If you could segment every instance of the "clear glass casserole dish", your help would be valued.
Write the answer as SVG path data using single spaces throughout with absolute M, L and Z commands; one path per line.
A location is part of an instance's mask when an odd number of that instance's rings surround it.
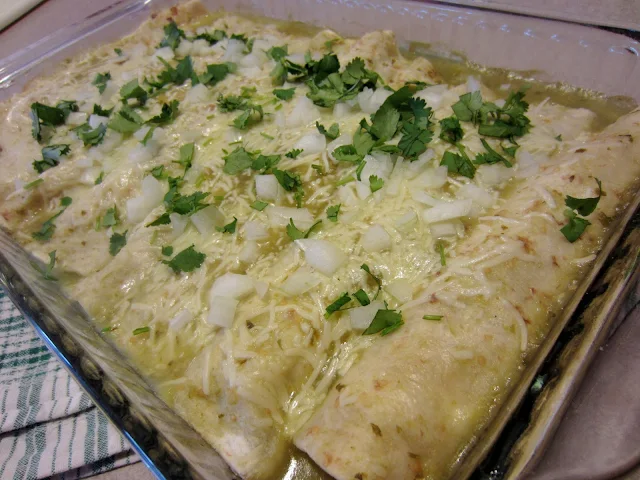
M 222 8 L 282 19 L 293 19 L 319 26 L 327 26 L 347 35 L 358 35 L 382 27 L 394 30 L 400 42 L 407 46 L 414 42 L 430 45 L 428 53 L 451 58 L 465 57 L 479 64 L 528 72 L 530 77 L 543 81 L 557 81 L 599 91 L 611 96 L 628 96 L 640 100 L 637 44 L 624 37 L 576 25 L 440 5 L 402 2 L 343 2 L 309 1 L 292 4 L 285 2 L 223 2 L 205 2 L 210 9 Z M 170 477 L 195 475 L 207 478 L 229 478 L 231 473 L 214 451 L 179 417 L 168 409 L 124 361 L 116 363 L 112 359 L 122 357 L 95 332 L 77 305 L 62 298 L 57 291 L 34 274 L 30 259 L 2 232 L 0 253 L 4 256 L 2 275 L 12 297 L 34 323 L 47 342 L 63 360 L 93 397 L 131 441 L 156 475 Z M 602 251 L 598 261 L 565 310 L 565 318 L 557 324 L 490 427 L 462 456 L 456 478 L 469 476 L 497 440 L 499 434 L 528 390 L 529 386 L 578 306 L 587 328 L 563 354 L 563 362 L 570 358 L 565 375 L 541 396 L 554 399 L 539 403 L 528 433 L 512 451 L 509 475 L 516 476 L 530 466 L 552 431 L 595 350 L 604 337 L 618 298 L 622 295 L 631 276 L 618 274 L 629 269 L 630 256 L 605 258 L 619 246 L 622 238 L 635 252 L 638 237 L 633 229 L 624 230 L 635 211 L 634 203 Z M 0 67 L 0 85 L 2 97 L 15 91 L 48 66 L 80 50 L 117 38 L 131 31 L 154 11 L 170 6 L 173 1 L 123 2 L 6 59 Z M 599 273 L 609 287 L 600 295 L 585 296 L 586 290 Z

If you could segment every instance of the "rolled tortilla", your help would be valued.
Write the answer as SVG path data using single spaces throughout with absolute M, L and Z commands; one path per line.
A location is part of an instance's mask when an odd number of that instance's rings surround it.
M 402 307 L 405 326 L 390 335 L 381 337 L 336 384 L 322 405 L 295 436 L 295 444 L 336 479 L 385 479 L 446 478 L 461 452 L 491 418 L 494 411 L 522 370 L 527 356 L 535 350 L 573 291 L 592 254 L 597 252 L 617 212 L 623 208 L 640 172 L 640 143 L 633 141 L 640 125 L 640 112 L 636 110 L 585 142 L 562 153 L 533 176 L 523 180 L 491 214 L 472 229 L 471 235 L 459 245 L 444 274 L 425 290 L 419 298 Z M 602 181 L 603 195 L 596 211 L 587 218 L 592 223 L 578 241 L 570 244 L 559 230 L 566 223 L 564 197 L 568 194 L 582 199 L 598 191 L 594 176 Z M 444 315 L 441 321 L 422 320 L 424 315 Z

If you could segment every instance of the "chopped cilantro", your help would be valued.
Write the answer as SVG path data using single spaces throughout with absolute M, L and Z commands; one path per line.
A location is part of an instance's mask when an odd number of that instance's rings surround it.
M 260 132 L 260 135 L 267 139 L 268 140 L 273 140 L 276 138 L 264 132 Z
M 313 169 L 319 174 L 317 175 L 324 175 L 324 171 L 323 166 L 316 164 L 312 164 L 311 167 Z
M 119 56 L 122 56 L 123 52 L 120 48 L 114 48 L 114 52 Z
M 37 179 L 24 185 L 23 189 L 26 190 L 32 189 L 43 183 L 44 183 L 44 179 L 40 178 Z
M 501 144 L 501 147 L 505 154 L 512 158 L 514 158 L 517 150 L 519 147 L 519 145 L 514 145 L 510 147 L 505 147 L 505 146 Z
M 456 173 L 469 178 L 473 178 L 475 175 L 475 167 L 466 154 L 463 147 L 459 144 L 460 154 L 458 154 L 448 151 L 445 152 L 439 165 L 443 165 L 447 167 L 449 174 Z
M 374 297 L 374 301 L 378 296 L 382 286 L 382 281 L 375 275 L 371 272 L 370 267 L 366 264 L 362 264 L 360 268 L 368 274 L 370 278 L 372 278 L 375 283 L 376 283 L 378 288 L 376 293 Z
M 280 155 L 264 155 L 260 154 L 259 156 L 252 161 L 251 168 L 254 170 L 261 171 L 262 173 L 266 173 L 270 171 L 274 166 L 278 164 L 281 158 Z
M 353 295 L 358 301 L 361 305 L 362 306 L 366 306 L 370 304 L 371 302 L 368 295 L 363 289 L 360 289 L 353 294 Z
M 332 206 L 328 207 L 326 211 L 327 217 L 330 221 L 335 222 L 333 223 L 337 222 L 339 213 L 340 213 L 341 204 L 339 204 Z
M 166 47 L 170 47 L 173 51 L 178 47 L 182 39 L 186 38 L 185 32 L 179 28 L 174 20 L 170 20 L 168 24 L 164 26 L 164 36 L 159 45 L 159 48 Z
M 562 142 L 560 141 L 563 141 L 562 136 L 561 134 L 560 134 L 558 135 L 555 137 L 554 136 L 555 140 Z
M 460 96 L 458 102 L 452 105 L 452 109 L 455 115 L 459 120 L 471 122 L 477 124 L 481 122 L 481 109 L 484 104 L 480 90 L 468 93 L 467 93 Z
M 338 298 L 328 306 L 326 308 L 325 315 L 324 313 L 325 318 L 328 318 L 334 313 L 341 310 L 345 305 L 352 301 L 350 296 L 346 291 Z
M 298 157 L 303 151 L 303 149 L 292 149 L 292 150 L 286 153 L 285 156 L 289 158 L 294 159 Z
M 254 161 L 253 156 L 242 147 L 237 147 L 234 151 L 223 157 L 225 164 L 223 168 L 224 172 L 231 175 L 235 175 L 251 167 Z
M 596 178 L 596 182 L 598 185 L 598 196 L 590 198 L 582 198 L 584 199 L 577 198 L 567 195 L 565 201 L 565 205 L 571 209 L 577 211 L 579 215 L 583 216 L 587 216 L 591 214 L 596 208 L 602 195 L 602 185 L 600 180 Z
M 65 121 L 71 112 L 77 112 L 79 108 L 76 101 L 62 100 L 56 104 L 56 108 L 62 111 L 65 119 Z
M 146 333 L 150 332 L 150 327 L 148 326 L 142 326 L 144 327 L 139 327 L 133 330 L 132 334 L 135 336 Z
M 146 122 L 158 125 L 165 125 L 172 122 L 176 118 L 178 113 L 179 100 L 172 100 L 169 104 L 163 103 L 160 114 L 153 117 Z
M 164 175 L 164 165 L 159 165 L 150 170 L 151 175 L 155 178 L 158 179 L 162 179 Z
M 258 200 L 256 200 L 250 205 L 251 207 L 252 208 L 259 211 L 263 211 L 269 204 L 265 202 Z
M 422 317 L 424 320 L 439 321 L 443 318 L 443 315 L 425 315 Z
M 64 124 L 66 117 L 65 113 L 62 109 L 45 105 L 37 102 L 31 104 L 30 115 L 32 122 L 32 137 L 40 142 L 42 139 L 41 126 L 56 126 Z
M 198 252 L 194 249 L 194 245 L 192 245 L 178 253 L 175 257 L 168 261 L 162 259 L 162 263 L 167 264 L 175 273 L 186 272 L 190 272 L 201 266 L 206 256 L 205 254 Z
M 274 96 L 281 100 L 286 101 L 290 100 L 294 96 L 296 88 L 294 86 L 293 88 L 285 89 L 274 89 L 273 92 Z
M 109 109 L 105 109 L 99 105 L 98 104 L 94 104 L 92 113 L 99 116 L 108 117 L 110 116 L 114 109 L 114 108 Z
M 157 126 L 153 125 L 149 127 L 142 140 L 140 143 L 145 146 L 146 146 L 149 141 L 153 138 L 154 130 L 155 132 L 156 127 Z
M 369 176 L 370 189 L 372 193 L 374 193 L 382 188 L 384 184 L 384 180 L 374 175 Z
M 142 88 L 139 84 L 137 79 L 134 79 L 124 85 L 120 90 L 121 98 L 124 104 L 129 104 L 129 100 L 135 100 L 135 105 L 140 106 L 144 105 L 146 103 L 148 96 L 148 92 Z
M 578 216 L 575 212 L 570 209 L 565 209 L 565 215 L 568 219 L 568 223 L 560 229 L 561 232 L 565 237 L 568 241 L 572 243 L 579 239 L 585 230 L 591 223 L 586 219 Z
M 138 130 L 142 125 L 144 121 L 137 113 L 128 107 L 124 106 L 120 111 L 116 113 L 109 123 L 108 127 L 121 133 L 132 133 Z
M 206 72 L 199 77 L 200 82 L 206 85 L 213 86 L 225 79 L 228 74 L 234 72 L 236 69 L 236 65 L 231 62 L 227 62 L 222 64 L 209 64 L 206 68 Z
M 243 130 L 248 128 L 253 125 L 259 123 L 263 119 L 264 115 L 263 108 L 259 105 L 249 104 L 242 114 L 237 117 L 233 120 L 233 126 L 238 129 Z
M 63 213 L 68 206 L 72 203 L 72 199 L 69 197 L 63 197 L 61 200 L 61 205 L 62 209 L 43 223 L 40 230 L 32 234 L 33 238 L 38 241 L 45 241 L 49 240 L 52 236 L 54 232 L 56 227 L 53 221 Z
M 295 225 L 292 218 L 290 218 L 290 222 L 286 227 L 286 232 L 289 237 L 293 240 L 308 238 L 311 233 L 315 228 L 317 226 L 322 223 L 322 220 L 319 220 L 315 223 L 305 232 L 298 229 Z
M 117 225 L 119 220 L 118 215 L 117 209 L 114 205 L 114 207 L 110 208 L 106 211 L 104 216 L 102 217 L 101 224 L 102 227 L 107 228 Z
M 443 243 L 442 242 L 438 242 L 436 247 L 439 253 L 441 266 L 446 266 L 446 257 Z
M 332 153 L 333 157 L 338 161 L 341 161 L 351 163 L 357 163 L 362 160 L 363 156 L 358 153 L 354 145 L 348 144 L 350 145 L 343 145 L 336 148 Z
M 107 84 L 107 82 L 111 79 L 111 75 L 108 71 L 104 73 L 98 73 L 94 79 L 92 83 L 93 85 L 97 87 L 100 94 L 101 94 L 105 91 Z
M 361 181 L 361 175 L 367 162 L 363 160 L 358 164 L 358 165 L 355 171 L 357 180 L 360 181 Z
M 284 45 L 282 46 L 276 46 L 272 47 L 266 52 L 267 56 L 277 62 L 283 59 L 288 56 L 288 45 Z
M 507 167 L 512 167 L 511 162 L 490 147 L 490 146 L 482 137 L 481 140 L 482 144 L 488 153 L 478 154 L 472 163 L 479 164 L 493 164 L 501 162 Z
M 94 183 L 94 185 L 98 185 L 101 184 L 104 178 L 104 171 L 101 171 L 99 175 L 96 179 Z
M 222 227 L 216 227 L 216 230 L 222 233 L 228 233 L 232 234 L 235 233 L 237 224 L 237 218 L 233 216 L 234 220 L 233 221 L 227 224 Z
M 62 155 L 68 155 L 70 152 L 70 145 L 66 144 L 56 144 L 45 147 L 41 150 L 42 156 L 42 160 L 37 160 L 33 162 L 33 167 L 38 173 L 42 173 L 45 171 L 58 165 Z
M 162 255 L 166 256 L 170 256 L 172 255 L 174 250 L 173 247 L 174 246 L 169 245 L 161 247 L 161 251 Z
M 486 105 L 491 105 L 490 110 L 496 119 L 492 124 L 487 121 L 479 126 L 478 133 L 482 135 L 501 138 L 513 138 L 526 134 L 530 128 L 530 119 L 524 115 L 530 105 L 522 99 L 525 94 L 523 90 L 516 92 L 511 92 L 503 107 L 499 108 L 492 104 L 484 104 L 486 109 Z
M 100 144 L 104 139 L 105 133 L 106 135 L 107 126 L 101 123 L 93 130 L 88 123 L 85 123 L 74 129 L 74 130 L 85 146 L 94 146 Z
M 333 123 L 328 130 L 322 125 L 316 121 L 316 127 L 320 133 L 324 135 L 327 139 L 334 140 L 340 135 L 339 126 L 337 123 Z
M 58 279 L 52 275 L 52 273 L 56 263 L 56 250 L 52 250 L 54 251 L 49 252 L 49 263 L 43 268 L 33 262 L 32 264 L 42 275 L 45 280 L 54 281 Z
M 222 40 L 227 37 L 226 32 L 222 30 L 216 29 L 213 33 L 205 32 L 197 35 L 192 39 L 195 40 L 199 39 L 206 40 L 210 45 L 214 45 Z
M 349 176 L 344 177 L 336 182 L 336 186 L 341 186 L 353 182 L 357 180 L 351 175 L 347 175 Z
M 301 205 L 302 199 L 304 196 L 304 191 L 302 186 L 302 182 L 299 175 L 285 170 L 280 170 L 273 167 L 272 172 L 276 177 L 278 181 L 286 191 L 294 192 L 294 196 L 299 207 Z
M 169 84 L 182 85 L 186 80 L 191 80 L 192 86 L 197 84 L 201 81 L 194 69 L 192 60 L 190 56 L 186 56 L 176 64 L 176 67 L 171 66 L 170 64 L 161 58 L 158 59 L 165 65 L 165 69 L 159 73 L 156 79 L 152 80 L 145 78 L 145 82 L 152 87 L 153 95 L 157 94 L 158 92 Z
M 111 256 L 116 256 L 122 248 L 126 245 L 127 241 L 126 236 L 127 232 L 126 230 L 123 234 L 115 233 L 110 237 L 109 246 L 109 252 Z
M 440 133 L 439 138 L 450 143 L 455 144 L 461 140 L 462 140 L 464 134 L 459 121 L 455 116 L 451 116 L 443 119 L 439 122 L 441 129 Z
M 180 164 L 184 169 L 185 173 L 191 168 L 195 151 L 195 144 L 193 142 L 182 145 L 179 150 L 179 160 L 173 162 Z
M 377 312 L 373 320 L 367 329 L 363 333 L 363 335 L 369 335 L 379 333 L 384 336 L 398 329 L 404 324 L 401 313 L 394 310 L 384 309 L 377 310 Z

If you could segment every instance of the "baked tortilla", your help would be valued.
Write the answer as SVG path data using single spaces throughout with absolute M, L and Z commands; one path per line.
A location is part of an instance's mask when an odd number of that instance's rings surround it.
M 446 152 L 462 151 L 441 137 L 440 119 L 448 118 L 461 96 L 481 91 L 483 101 L 503 105 L 508 92 L 493 92 L 472 77 L 463 85 L 447 85 L 427 59 L 402 57 L 390 31 L 371 32 L 358 39 L 346 39 L 329 30 L 313 32 L 294 26 L 224 14 L 209 15 L 199 3 L 190 3 L 156 15 L 128 37 L 73 58 L 2 105 L 0 125 L 0 222 L 23 246 L 46 262 L 55 250 L 57 262 L 51 272 L 173 408 L 197 429 L 243 478 L 274 478 L 286 465 L 292 442 L 335 478 L 446 478 L 457 456 L 487 422 L 573 290 L 627 199 L 625 193 L 637 180 L 636 111 L 599 134 L 590 133 L 595 113 L 542 101 L 526 112 L 532 124 L 506 162 L 474 165 L 475 178 L 465 177 L 440 164 Z M 431 108 L 429 141 L 415 158 L 398 154 L 402 131 L 357 162 L 336 161 L 336 149 L 355 142 L 353 133 L 364 118 L 368 123 L 390 95 L 408 85 L 415 89 L 413 100 Z M 289 76 L 284 85 L 274 85 L 273 73 L 279 63 L 270 49 L 286 46 L 288 61 L 306 67 L 334 52 L 344 72 L 352 60 L 380 76 L 374 85 L 329 107 L 312 102 L 310 86 Z M 32 138 L 29 111 L 33 101 L 55 106 L 60 100 L 76 100 L 78 108 L 59 127 L 45 128 L 41 143 Z M 590 199 L 601 195 L 596 211 L 586 216 L 591 224 L 574 244 L 562 236 L 566 195 Z M 240 147 L 252 155 L 278 155 L 277 170 L 297 175 L 304 195 L 277 179 L 273 168 L 227 171 L 229 153 Z M 110 122 L 123 111 L 122 87 L 136 79 L 148 96 L 145 105 L 131 107 L 144 121 L 126 132 L 117 131 Z M 205 194 L 206 208 L 182 214 L 172 211 L 168 222 L 151 225 L 168 213 L 170 181 L 181 176 L 180 195 Z M 477 125 L 463 121 L 462 147 L 471 157 L 487 153 L 482 139 L 503 155 L 515 145 L 506 140 L 479 136 Z M 189 56 L 197 76 L 156 89 L 151 82 Z M 69 145 L 71 149 L 39 174 L 32 165 L 47 145 Z M 98 145 L 84 145 L 76 129 L 84 122 L 109 125 Z M 242 127 L 243 108 L 229 111 L 230 95 L 263 109 L 253 125 Z M 379 310 L 397 320 L 389 334 L 363 335 Z M 175 257 L 192 246 L 203 258 L 188 267 L 175 265 Z M 327 310 L 338 297 L 364 291 L 369 307 L 351 295 L 343 309 Z M 217 83 L 205 78 L 207 67 L 234 64 Z M 151 121 L 175 100 L 180 104 L 158 127 Z M 307 249 L 321 245 L 326 256 L 318 262 Z M 328 129 L 336 122 L 341 135 L 322 134 L 316 122 Z M 295 89 L 290 98 L 277 97 L 273 88 Z M 193 144 L 192 159 L 184 161 L 182 148 Z M 105 116 L 95 114 L 94 104 L 114 111 Z M 100 92 L 96 76 L 110 74 Z M 174 19 L 178 30 L 162 31 Z M 452 204 L 465 210 L 451 217 Z M 226 35 L 210 43 L 218 30 Z M 231 304 L 234 314 L 222 318 Z

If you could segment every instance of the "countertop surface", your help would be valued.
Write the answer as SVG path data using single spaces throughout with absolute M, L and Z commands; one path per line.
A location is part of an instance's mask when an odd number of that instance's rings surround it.
M 600 353 L 564 419 L 534 478 L 548 480 L 564 478 L 606 478 L 598 476 L 584 476 L 585 469 L 595 458 L 609 460 L 616 465 L 616 475 L 627 480 L 640 479 L 640 471 L 634 468 L 640 461 L 640 405 L 637 398 L 630 397 L 629 384 L 637 384 L 640 380 L 640 369 L 630 367 L 640 364 L 640 351 L 637 347 L 640 343 L 640 310 L 636 307 L 640 296 L 640 287 L 636 286 L 629 298 L 622 313 L 626 318 Z M 0 33 L 0 60 L 55 31 L 80 20 L 117 1 L 47 0 Z M 544 0 L 535 4 L 541 13 L 552 8 L 554 16 L 586 21 L 590 18 L 609 18 L 608 25 L 640 29 L 640 2 L 629 0 L 613 0 L 609 2 L 586 0 L 579 2 Z M 531 15 L 533 3 L 527 0 L 477 0 L 459 1 L 453 0 L 449 2 L 499 9 L 520 10 Z M 127 479 L 144 480 L 154 478 L 141 462 L 94 477 L 102 480 Z M 634 441 L 622 444 L 618 426 L 626 424 L 635 432 Z M 607 398 L 615 395 L 627 407 L 615 412 L 607 408 Z M 567 470 L 559 477 L 560 465 L 583 465 L 581 469 Z M 615 456 L 624 451 L 628 462 L 617 465 Z M 618 22 L 622 16 L 624 23 Z

